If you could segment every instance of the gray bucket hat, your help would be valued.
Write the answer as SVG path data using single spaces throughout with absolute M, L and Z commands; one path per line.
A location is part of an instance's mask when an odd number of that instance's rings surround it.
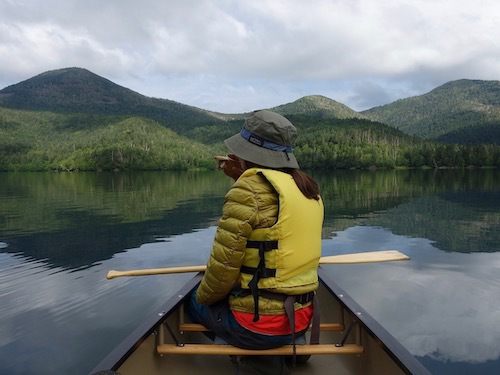
M 251 113 L 245 122 L 241 132 L 225 140 L 225 144 L 231 153 L 233 153 L 240 158 L 262 166 L 273 168 L 300 168 L 293 153 L 292 146 L 297 134 L 297 129 L 290 121 L 281 115 L 268 110 L 259 110 Z

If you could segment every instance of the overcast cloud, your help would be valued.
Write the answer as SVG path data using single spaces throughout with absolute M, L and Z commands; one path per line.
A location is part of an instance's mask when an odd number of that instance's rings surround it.
M 312 94 L 325 95 L 358 111 L 389 103 L 397 99 L 423 94 L 446 82 L 462 78 L 492 80 L 500 80 L 500 2 L 496 0 L 310 0 L 254 0 L 250 1 L 168 0 L 0 0 L 0 89 L 27 79 L 48 70 L 70 67 L 82 67 L 144 95 L 173 100 L 205 109 L 228 113 L 237 113 L 284 104 Z

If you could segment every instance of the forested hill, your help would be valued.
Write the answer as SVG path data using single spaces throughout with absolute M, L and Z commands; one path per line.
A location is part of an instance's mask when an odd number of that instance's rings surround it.
M 62 114 L 73 114 L 133 116 L 139 116 L 151 119 L 180 134 L 193 133 L 198 128 L 227 122 L 233 120 L 242 120 L 247 114 L 225 114 L 205 110 L 166 99 L 150 98 L 114 83 L 83 68 L 64 68 L 45 72 L 27 80 L 0 90 L 0 107 L 15 109 L 35 111 L 47 111 Z M 365 118 L 367 117 L 334 100 L 321 96 L 307 96 L 296 101 L 273 108 L 276 112 L 286 115 L 308 115 L 317 118 Z
M 85 170 L 158 170 L 214 168 L 214 155 L 227 152 L 223 140 L 240 130 L 246 114 L 225 114 L 212 112 L 164 99 L 149 98 L 80 68 L 68 68 L 48 72 L 0 90 L 0 171 Z M 498 82 L 459 81 L 441 87 L 414 102 L 415 98 L 407 99 L 361 114 L 334 100 L 321 96 L 308 96 L 272 109 L 288 117 L 300 130 L 294 149 L 302 168 L 392 168 L 401 167 L 420 168 L 500 166 L 500 146 L 493 144 L 494 137 L 493 131 L 498 128 Z M 465 146 L 424 141 L 400 131 L 412 132 L 404 120 L 408 117 L 409 123 L 423 128 L 430 121 L 439 122 L 440 116 L 449 121 L 446 134 L 451 137 L 454 124 L 480 124 L 486 127 L 490 136 L 484 145 Z M 392 127 L 384 124 L 398 118 L 401 122 Z M 382 122 L 371 120 L 375 115 L 384 117 Z M 482 135 L 477 130 L 468 135 Z M 423 136 L 433 135 L 428 130 Z
M 426 94 L 396 101 L 390 104 L 370 109 L 361 113 L 374 120 L 379 121 L 399 129 L 406 133 L 423 138 L 433 139 L 451 143 L 500 144 L 500 81 L 465 80 L 451 81 L 438 87 Z
M 410 135 L 452 143 L 500 144 L 500 81 L 459 80 L 447 83 L 423 95 L 400 100 L 359 113 L 339 102 L 319 95 L 307 96 L 290 103 L 278 106 L 271 109 L 286 116 L 295 115 L 303 115 L 318 119 L 368 119 L 392 126 Z M 218 125 L 236 120 L 241 121 L 247 114 L 226 114 L 213 112 L 165 99 L 151 98 L 118 85 L 83 68 L 64 68 L 43 73 L 27 80 L 0 90 L 0 107 L 15 109 L 71 114 L 130 116 L 138 116 L 153 120 L 181 135 L 205 134 L 212 125 Z M 235 128 L 230 126 L 228 132 Z
M 193 125 L 208 124 L 230 119 L 234 116 L 212 112 L 165 99 L 150 98 L 114 83 L 85 69 L 79 68 L 67 68 L 45 72 L 27 80 L 0 90 L 0 107 L 36 111 L 48 111 L 56 113 L 82 113 L 92 115 L 140 116 L 151 119 L 178 132 L 182 132 Z
M 302 98 L 294 102 L 271 108 L 271 110 L 286 116 L 297 115 L 303 115 L 310 116 L 313 118 L 330 118 L 345 119 L 354 118 L 367 119 L 368 117 L 355 111 L 343 104 L 323 96 L 317 95 L 310 95 Z

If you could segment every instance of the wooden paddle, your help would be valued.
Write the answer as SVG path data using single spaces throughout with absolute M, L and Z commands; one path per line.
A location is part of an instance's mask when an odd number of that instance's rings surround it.
M 320 264 L 348 264 L 363 263 L 382 262 L 402 260 L 406 260 L 410 259 L 408 256 L 396 250 L 385 250 L 381 251 L 367 252 L 326 256 L 320 258 Z M 124 276 L 140 276 L 166 274 L 197 272 L 202 272 L 206 270 L 206 265 L 200 265 L 198 266 L 190 266 L 150 269 L 144 269 L 124 271 L 118 271 L 110 270 L 107 275 L 107 279 L 111 279 Z

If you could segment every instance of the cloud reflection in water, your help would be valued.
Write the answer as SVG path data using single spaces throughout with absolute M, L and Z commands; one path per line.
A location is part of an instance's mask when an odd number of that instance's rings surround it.
M 382 228 L 357 226 L 337 233 L 335 239 L 323 241 L 323 255 L 361 251 L 397 249 L 412 257 L 411 261 L 356 265 L 326 265 L 341 286 L 413 354 L 422 357 L 426 356 L 441 361 L 477 363 L 500 358 L 500 331 L 496 327 L 500 327 L 500 275 L 497 271 L 500 267 L 500 253 L 476 253 L 470 254 L 443 252 L 426 239 L 397 236 Z

